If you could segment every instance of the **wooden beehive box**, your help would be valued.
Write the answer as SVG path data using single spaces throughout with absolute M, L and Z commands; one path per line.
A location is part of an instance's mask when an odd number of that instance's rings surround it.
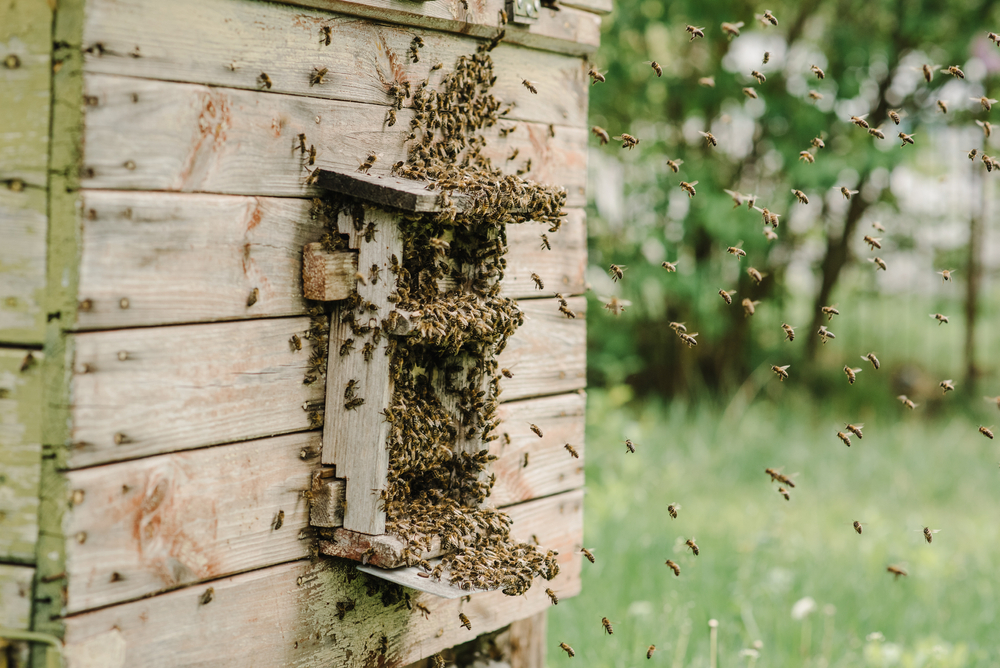
M 585 358 L 584 291 L 588 68 L 610 0 L 574 0 L 551 8 L 498 0 L 304 0 L 280 4 L 243 0 L 83 0 L 23 3 L 0 1 L 0 82 L 6 99 L 0 115 L 0 370 L 0 625 L 9 637 L 30 629 L 37 665 L 44 665 L 44 647 L 54 644 L 68 666 L 223 666 L 404 665 L 527 618 L 521 663 L 541 665 L 546 586 L 567 598 L 579 591 L 583 465 L 563 448 L 569 442 L 583 457 Z M 405 143 L 414 116 L 409 95 L 388 124 L 394 83 L 434 81 L 498 34 L 501 8 L 510 14 L 503 40 L 489 52 L 496 77 L 491 93 L 511 108 L 501 123 L 485 129 L 482 153 L 506 173 L 565 189 L 565 219 L 557 233 L 533 221 L 507 226 L 507 266 L 499 293 L 517 301 L 526 318 L 497 360 L 514 375 L 502 380 L 499 438 L 485 445 L 496 458 L 487 469 L 497 478 L 487 502 L 511 516 L 513 538 L 558 551 L 559 575 L 517 598 L 493 590 L 453 599 L 396 587 L 357 571 L 355 559 L 397 567 L 378 494 L 387 466 L 383 398 L 366 392 L 366 405 L 332 428 L 330 387 L 356 377 L 339 352 L 336 315 L 349 294 L 385 300 L 392 283 L 356 282 L 371 264 L 390 262 L 405 212 L 443 206 L 438 195 L 391 178 L 390 169 L 408 156 Z M 313 200 L 343 192 L 380 226 L 376 242 L 341 224 L 348 246 L 337 260 L 314 246 L 329 229 Z M 333 314 L 326 378 L 310 383 L 317 303 Z M 304 297 L 303 257 L 307 278 L 332 289 L 320 303 Z M 364 368 L 374 387 L 387 370 L 385 358 Z M 561 315 L 556 293 L 565 295 L 576 320 Z M 379 157 L 366 176 L 356 170 L 372 151 Z M 420 318 L 404 318 L 394 336 L 403 336 Z M 422 39 L 416 63 L 410 53 L 415 37 Z

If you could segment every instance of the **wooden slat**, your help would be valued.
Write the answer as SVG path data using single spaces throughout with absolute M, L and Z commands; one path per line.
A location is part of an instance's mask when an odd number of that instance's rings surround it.
M 576 312 L 577 319 L 569 319 L 558 311 L 559 302 L 554 298 L 523 300 L 518 303 L 526 315 L 526 321 L 510 340 L 498 359 L 500 366 L 514 371 L 514 379 L 504 379 L 501 401 L 509 401 L 536 396 L 542 396 L 582 389 L 586 383 L 586 300 L 583 296 L 568 299 L 570 309 Z
M 613 9 L 613 0 L 569 0 L 567 1 L 559 0 L 560 6 L 574 8 L 603 15 L 610 13 Z
M 528 298 L 552 295 L 558 292 L 568 296 L 582 294 L 585 290 L 585 274 L 587 262 L 587 239 L 585 213 L 583 209 L 566 209 L 567 215 L 557 233 L 548 232 L 548 225 L 533 223 L 507 226 L 507 237 L 509 250 L 506 257 L 507 263 L 503 283 L 503 295 L 518 298 Z M 542 280 L 544 288 L 539 290 L 531 276 L 535 272 Z M 552 250 L 543 249 L 541 234 L 546 234 Z
M 47 219 L 46 210 L 46 193 L 42 188 L 30 187 L 16 192 L 0 184 L 0 252 L 0 342 L 14 344 L 38 344 L 44 340 L 45 317 L 44 306 Z
M 39 481 L 40 476 L 42 391 L 41 352 L 15 349 L 0 349 L 0 561 L 34 562 L 38 532 Z
M 66 609 L 70 614 L 248 570 L 308 557 L 315 536 L 308 526 L 309 504 L 304 494 L 310 487 L 311 473 L 317 467 L 321 444 L 318 432 L 308 432 L 185 452 L 68 472 L 67 477 L 73 507 L 66 514 Z
M 35 571 L 33 567 L 0 564 L 0 612 L 0 626 L 11 629 L 26 630 L 30 628 L 31 601 L 32 584 Z
M 297 147 L 300 132 L 317 151 L 316 166 L 336 171 L 356 170 L 372 151 L 380 156 L 370 173 L 387 174 L 395 162 L 405 159 L 404 139 L 409 132 L 410 110 L 400 111 L 395 127 L 384 127 L 383 107 L 357 103 L 103 75 L 89 75 L 84 79 L 88 101 L 82 185 L 86 188 L 202 192 L 255 195 L 298 196 L 319 194 L 318 188 L 305 186 L 308 164 Z M 508 173 L 513 173 L 531 159 L 533 168 L 524 177 L 567 188 L 567 206 L 583 206 L 587 165 L 587 129 L 559 127 L 551 138 L 548 125 L 522 122 L 506 139 L 499 139 L 499 124 L 483 132 L 488 144 L 482 152 Z M 516 160 L 506 161 L 513 149 L 520 151 Z
M 529 540 L 533 533 L 544 547 L 559 550 L 560 574 L 551 582 L 537 581 L 525 597 L 508 597 L 499 592 L 473 595 L 470 601 L 438 599 L 424 593 L 410 599 L 428 606 L 432 614 L 427 618 L 401 601 L 385 607 L 380 594 L 366 595 L 367 576 L 358 576 L 352 563 L 336 560 L 292 562 L 211 582 L 211 601 L 202 604 L 208 585 L 202 585 L 66 618 L 66 654 L 70 662 L 87 655 L 99 662 L 91 665 L 142 666 L 152 668 L 182 665 L 231 666 L 242 668 L 273 666 L 336 666 L 399 665 L 416 660 L 546 609 L 550 604 L 544 590 L 548 586 L 567 599 L 579 592 L 579 549 L 582 532 L 582 491 L 576 491 L 525 505 L 515 512 L 514 535 Z M 336 602 L 354 601 L 355 607 L 338 620 Z M 458 617 L 460 610 L 472 621 L 472 631 L 460 627 Z M 379 651 L 385 634 L 387 650 L 384 658 Z

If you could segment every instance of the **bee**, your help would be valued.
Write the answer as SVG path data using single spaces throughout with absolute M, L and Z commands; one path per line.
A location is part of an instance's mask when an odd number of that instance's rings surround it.
M 536 273 L 532 273 L 530 277 L 535 284 L 538 290 L 544 290 L 544 284 L 542 280 Z
M 724 192 L 730 196 L 733 200 L 734 204 L 734 209 L 740 207 L 746 200 L 745 196 L 737 191 L 727 190 L 729 189 L 724 189 Z
M 691 549 L 694 555 L 698 556 L 700 552 L 699 548 L 696 543 L 693 537 L 685 541 L 685 546 Z
M 678 512 L 681 508 L 681 506 L 675 502 L 668 505 L 667 509 L 668 513 L 671 517 L 671 518 L 676 519 L 678 515 Z
M 677 578 L 680 574 L 680 566 L 668 558 L 665 563 L 674 573 Z M 652 645 L 650 651 L 646 658 L 649 658 L 649 654 L 651 654 L 652 650 Z
M 860 191 L 854 190 L 850 190 L 846 187 L 842 186 L 840 189 L 841 194 L 846 198 L 844 199 L 850 200 L 852 195 L 856 195 Z
M 777 490 L 776 491 L 785 498 L 786 502 L 790 500 L 790 494 L 788 490 L 783 487 L 779 486 Z
M 365 398 L 354 398 L 345 402 L 344 406 L 346 410 L 351 410 L 365 403 Z
M 697 337 L 698 333 L 689 334 L 682 332 L 678 332 L 678 336 L 690 349 L 697 345 L 697 341 L 695 337 Z
M 792 189 L 791 191 L 798 201 L 803 204 L 809 204 L 809 199 L 806 194 L 802 191 L 797 189 Z
M 825 72 L 821 68 L 814 64 L 815 65 L 811 65 L 810 69 L 817 79 L 825 79 Z
M 841 431 L 836 431 L 838 438 L 844 442 L 847 447 L 851 447 L 851 441 L 848 435 Z
M 697 27 L 690 25 L 686 25 L 685 29 L 691 36 L 689 41 L 692 41 L 697 38 L 705 38 L 704 27 Z
M 545 592 L 550 598 L 553 605 L 558 605 L 559 600 L 555 592 L 550 588 L 546 588 Z
M 862 534 L 863 530 L 863 523 L 860 522 L 855 520 L 853 523 L 854 530 L 860 535 Z
M 731 40 L 731 39 L 740 35 L 740 29 L 745 25 L 744 22 L 731 23 L 723 22 L 721 28 L 724 34 Z
M 442 62 L 438 62 L 429 69 L 429 72 L 433 72 L 438 70 L 442 68 L 443 67 L 443 63 Z
M 953 382 L 954 381 L 950 379 L 946 379 L 948 380 L 943 380 L 939 383 L 939 387 L 941 387 L 943 391 L 943 394 L 945 394 L 949 391 L 954 391 L 955 389 Z
M 765 275 L 760 272 L 760 271 L 753 267 L 749 267 L 746 271 L 749 277 L 753 280 L 755 284 L 760 285 Z
M 650 645 L 647 651 L 647 659 L 651 659 L 653 654 L 655 651 L 655 645 Z M 675 575 L 679 575 L 679 566 L 676 572 L 675 570 Z M 668 560 L 668 564 L 673 563 Z
M 626 133 L 623 133 L 619 136 L 613 137 L 617 141 L 622 141 L 622 149 L 627 148 L 630 150 L 636 146 L 640 141 L 640 140 Z
M 993 42 L 1000 46 L 1000 37 L 997 33 L 991 32 L 987 32 L 988 39 Z
M 952 280 L 952 274 L 957 270 L 951 270 L 943 270 L 935 273 L 937 273 L 942 276 L 943 282 L 948 282 Z
M 980 426 L 978 431 L 991 440 L 993 440 L 994 436 L 992 428 L 988 428 L 984 426 Z
M 774 232 L 772 228 L 765 226 L 763 230 L 763 234 L 768 241 L 772 241 L 778 239 L 778 235 Z
M 599 138 L 601 145 L 604 145 L 610 142 L 610 137 L 607 131 L 602 128 L 598 126 L 592 126 L 591 131 L 593 134 Z
M 894 579 L 898 580 L 899 576 L 907 576 L 908 574 L 906 570 L 899 566 L 895 565 L 889 565 L 887 568 L 887 572 L 894 574 L 895 578 Z
M 778 21 L 770 10 L 765 10 L 762 16 L 764 20 L 765 20 L 773 26 L 778 26 Z
M 257 80 L 259 86 L 265 89 L 271 89 L 272 85 L 272 81 L 266 73 L 262 72 L 259 76 Z
M 963 71 L 957 66 L 952 65 L 940 70 L 943 74 L 944 73 L 951 75 L 956 78 L 965 79 L 965 75 Z
M 678 173 L 680 165 L 685 161 L 681 160 L 682 159 L 672 160 L 668 158 L 666 162 L 668 166 L 674 173 Z
M 533 83 L 526 79 L 522 79 L 522 84 L 527 90 L 533 94 L 537 94 L 538 93 L 537 89 Z
M 850 384 L 854 384 L 856 380 L 856 374 L 863 370 L 860 368 L 852 368 L 846 365 L 844 367 L 844 371 L 848 378 Z
M 938 99 L 936 102 L 938 108 L 942 113 L 947 114 L 948 110 L 948 104 L 946 101 Z
M 573 458 L 579 459 L 579 455 L 575 448 L 571 445 L 567 443 L 564 447 L 569 453 Z
M 385 122 L 388 127 L 393 127 L 395 124 L 397 119 L 396 115 L 396 111 L 395 107 L 391 107 L 387 110 Z
M 543 432 L 537 425 L 533 424 L 528 425 L 530 426 L 531 431 L 535 433 L 539 438 L 543 437 Z
M 974 161 L 978 154 L 978 150 L 979 149 L 973 148 L 967 154 L 970 161 Z
M 995 164 L 995 160 L 986 154 L 984 152 L 982 156 L 982 161 L 986 167 L 988 172 L 992 172 L 992 170 Z
M 727 305 L 732 305 L 732 295 L 736 294 L 736 290 L 727 291 L 721 288 L 718 293 L 723 299 Z
M 421 603 L 415 603 L 414 606 L 415 609 L 420 612 L 425 619 L 429 619 L 431 612 L 429 608 L 425 605 Z
M 742 306 L 745 312 L 745 317 L 748 317 L 754 315 L 756 306 L 761 302 L 757 301 L 752 301 L 748 298 L 744 298 L 741 303 Z
M 815 157 L 809 150 L 804 150 L 799 152 L 799 159 L 804 161 L 809 164 L 813 164 L 815 161 Z
M 884 140 L 886 135 L 881 131 L 881 126 L 877 128 L 869 128 L 868 133 L 876 138 Z
M 863 241 L 870 246 L 870 250 L 880 249 L 882 248 L 880 242 L 882 238 L 875 238 L 868 235 L 863 236 Z
M 564 642 L 559 645 L 562 650 L 564 650 L 570 658 L 574 657 L 575 655 L 574 649 Z
M 762 84 L 766 82 L 766 76 L 760 72 L 756 70 L 751 70 L 750 76 L 756 80 L 758 84 Z
M 307 164 L 312 167 L 315 163 L 317 153 L 315 145 L 310 145 L 308 155 Z
M 504 25 L 508 23 L 508 17 L 507 13 L 505 9 L 500 9 L 499 12 L 498 21 L 499 25 Z
M 298 146 L 299 149 L 303 155 L 307 152 L 306 143 L 306 136 L 304 133 L 300 133 L 297 137 L 299 143 Z
M 992 104 L 996 104 L 998 100 L 994 99 L 990 99 L 984 96 L 979 98 L 971 97 L 970 100 L 979 102 L 984 110 L 988 112 L 992 109 Z
M 542 243 L 540 249 L 551 250 L 551 245 L 549 240 L 546 234 L 541 234 Z
M 795 488 L 795 485 L 791 478 L 782 474 L 780 469 L 765 468 L 765 473 L 770 476 L 772 482 L 776 481 L 787 485 L 791 488 Z
M 794 328 L 786 323 L 782 323 L 781 327 L 785 334 L 785 339 L 789 341 L 794 341 L 795 334 L 794 333 Z
M 928 544 L 932 543 L 933 538 L 933 534 L 938 532 L 941 530 L 931 530 L 929 527 L 925 526 L 922 530 L 925 539 Z
M 631 301 L 619 299 L 617 296 L 612 296 L 608 302 L 604 304 L 604 308 L 608 310 L 613 314 L 617 316 L 626 310 L 627 306 L 631 305 Z
M 868 260 L 876 265 L 876 272 L 879 270 L 887 271 L 887 267 L 886 263 L 882 259 L 878 257 L 870 258 Z
M 868 115 L 869 114 L 865 114 L 861 116 L 851 116 L 850 119 L 852 123 L 863 129 L 868 130 L 870 126 L 866 120 L 865 120 Z
M 862 356 L 862 358 L 870 362 L 875 370 L 879 370 L 880 366 L 880 363 L 874 352 L 871 352 L 866 355 Z
M 791 366 L 789 365 L 780 366 L 776 365 L 772 365 L 771 370 L 776 374 L 780 381 L 786 380 L 789 376 L 787 369 Z
M 824 96 L 817 91 L 810 89 L 808 92 L 808 96 L 810 100 L 815 101 L 822 100 Z
M 699 131 L 699 132 L 705 139 L 708 145 L 710 145 L 713 147 L 717 147 L 718 143 L 717 139 L 713 136 L 711 132 L 707 132 Z
M 632 443 L 630 439 L 626 439 L 624 443 L 627 449 L 627 452 L 635 454 L 635 447 L 633 443 Z
M 917 133 L 908 134 L 901 131 L 898 135 L 902 142 L 901 144 L 901 148 L 907 144 L 916 145 L 912 137 Z
M 472 629 L 471 623 L 467 616 L 463 613 L 459 613 L 459 617 L 461 624 L 459 625 L 464 627 L 471 631 Z
M 607 617 L 602 617 L 602 624 L 605 630 L 608 635 L 613 635 L 613 629 L 611 623 Z
M 603 84 L 606 80 L 605 76 L 596 69 L 596 67 L 590 67 L 588 74 L 592 80 L 592 85 L 593 85 L 599 82 Z
M 758 99 L 758 96 L 754 88 L 750 87 L 743 87 L 742 92 L 748 97 L 754 99 Z
M 901 117 L 898 110 L 888 110 L 887 114 L 892 121 L 896 125 L 900 125 Z
M 324 79 L 328 72 L 328 68 L 321 68 L 313 67 L 313 70 L 310 76 L 310 87 L 317 85 L 321 85 L 324 83 Z
M 302 348 L 302 343 L 301 339 L 298 334 L 293 334 L 289 341 L 290 346 L 293 351 L 300 351 Z
M 949 323 L 949 317 L 939 313 L 930 314 L 930 317 L 935 318 L 939 323 L 939 325 Z
M 662 67 L 655 61 L 646 61 L 656 73 L 658 77 L 662 77 Z
M 595 563 L 595 558 L 590 550 L 586 548 L 581 548 L 581 553 L 588 559 L 591 564 Z
M 694 186 L 698 184 L 698 181 L 688 182 L 682 181 L 678 184 L 682 190 L 688 194 L 689 198 L 693 198 L 696 194 L 696 190 Z
M 330 26 L 323 26 L 320 30 L 321 35 L 320 42 L 327 46 L 331 45 L 332 35 L 332 30 Z
M 364 162 L 360 166 L 357 171 L 362 172 L 367 174 L 376 161 L 377 161 L 378 157 L 375 153 L 370 153 Z
M 816 334 L 821 338 L 823 345 L 829 340 L 836 338 L 835 334 L 828 330 L 825 326 L 821 326 Z
M 250 293 L 246 301 L 247 308 L 256 304 L 259 298 L 259 289 L 255 286 Z
M 911 410 L 915 409 L 919 405 L 916 404 L 905 395 L 898 395 L 897 398 L 903 405 Z
M 519 153 L 519 148 L 514 148 L 509 156 L 508 155 L 507 161 L 510 161 L 515 160 Z
M 714 77 L 710 76 L 708 77 L 702 77 L 698 79 L 698 84 L 705 87 L 715 88 L 715 82 Z
M 199 598 L 199 605 L 207 605 L 213 600 L 214 596 L 214 587 L 208 587 Z
M 623 277 L 623 273 L 627 267 L 617 265 L 612 263 L 609 268 L 609 272 L 614 282 L 620 281 Z
M 976 124 L 980 126 L 983 130 L 986 138 L 989 138 L 991 135 L 992 126 L 989 122 L 976 120 Z

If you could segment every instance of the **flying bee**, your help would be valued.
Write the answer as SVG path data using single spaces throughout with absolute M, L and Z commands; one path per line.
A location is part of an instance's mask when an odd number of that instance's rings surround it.
M 763 55 L 762 62 L 765 66 L 769 62 L 771 53 L 767 51 L 765 51 Z
M 266 73 L 262 72 L 257 79 L 259 86 L 265 89 L 271 89 L 272 85 L 272 81 Z
M 898 110 L 888 110 L 887 114 L 892 121 L 895 125 L 899 125 L 901 121 L 901 117 Z
M 949 317 L 939 313 L 930 314 L 930 317 L 935 318 L 939 323 L 939 325 L 943 324 L 947 324 L 949 321 Z
M 929 527 L 925 526 L 922 530 L 925 539 L 928 544 L 932 543 L 933 539 L 933 534 L 938 532 L 941 530 L 931 530 Z
M 685 161 L 681 160 L 682 159 L 672 160 L 668 158 L 666 162 L 668 166 L 674 173 L 678 173 L 680 165 Z
M 678 515 L 678 512 L 681 508 L 681 506 L 675 502 L 668 505 L 667 509 L 668 513 L 671 517 L 671 518 L 676 519 Z
M 758 99 L 758 96 L 754 88 L 750 87 L 743 87 L 742 92 L 749 98 L 754 99 Z
M 613 634 L 613 628 L 611 623 L 607 617 L 602 617 L 602 624 L 607 634 L 609 635 Z
M 952 65 L 940 70 L 943 74 L 944 73 L 951 75 L 956 78 L 965 79 L 965 75 L 963 71 L 957 66 Z
M 770 476 L 772 482 L 776 481 L 786 485 L 791 488 L 796 487 L 791 477 L 783 475 L 780 469 L 766 468 L 764 472 Z
M 868 132 L 870 135 L 882 140 L 886 139 L 885 138 L 885 134 L 881 131 L 881 126 L 877 128 L 868 128 Z
M 640 140 L 626 133 L 623 133 L 619 136 L 613 137 L 617 141 L 622 141 L 622 149 L 627 148 L 631 151 L 640 141 Z
M 872 223 L 872 227 L 876 230 L 880 232 L 885 232 L 885 228 L 881 223 L 877 221 L 873 221 Z
M 778 239 L 778 235 L 774 232 L 772 228 L 765 226 L 762 233 L 769 242 Z
M 542 280 L 536 273 L 532 273 L 530 277 L 535 284 L 538 290 L 544 290 L 544 284 Z
M 375 153 L 370 153 L 364 162 L 360 166 L 357 171 L 362 172 L 367 174 L 376 161 L 377 161 L 378 157 Z
M 626 439 L 624 443 L 627 449 L 627 452 L 632 453 L 634 454 L 636 450 L 634 445 L 631 441 L 630 439 Z
M 781 327 L 785 334 L 785 338 L 789 341 L 794 341 L 794 328 L 786 323 L 782 323 Z
M 752 301 L 748 298 L 744 298 L 741 303 L 742 306 L 745 312 L 745 317 L 748 317 L 754 315 L 756 307 L 761 301 Z
M 698 181 L 688 182 L 682 181 L 678 184 L 682 190 L 688 194 L 689 198 L 693 198 L 696 194 L 696 190 L 694 186 L 698 184 Z
M 860 535 L 862 534 L 863 530 L 863 523 L 860 522 L 855 520 L 853 523 L 854 530 Z
M 677 333 L 685 333 L 688 331 L 686 327 L 685 323 L 671 321 L 668 326 L 672 329 Z
M 746 200 L 744 195 L 737 191 L 727 190 L 729 189 L 724 189 L 724 192 L 729 195 L 732 199 L 734 203 L 734 209 L 740 207 Z
M 753 280 L 755 284 L 760 285 L 765 275 L 760 272 L 760 271 L 753 267 L 749 267 L 746 271 L 749 277 Z
M 916 133 L 909 134 L 901 132 L 898 135 L 902 142 L 901 144 L 901 148 L 908 144 L 915 145 L 913 137 Z
M 599 138 L 601 145 L 604 145 L 610 142 L 610 137 L 607 131 L 602 128 L 598 126 L 594 126 L 590 129 L 592 133 Z
M 723 299 L 727 305 L 732 305 L 732 295 L 736 294 L 736 290 L 727 291 L 721 288 L 718 293 Z
M 692 41 L 697 38 L 705 38 L 704 27 L 696 27 L 692 25 L 686 25 L 685 30 L 690 33 L 691 36 L 689 41 Z
M 760 72 L 756 70 L 751 70 L 750 76 L 756 80 L 758 84 L 762 84 L 766 82 L 766 76 Z
M 951 270 L 943 270 L 935 273 L 937 273 L 942 276 L 943 282 L 948 282 L 952 280 L 952 274 L 957 270 Z
M 680 573 L 680 569 L 679 565 L 669 559 L 664 563 L 674 572 L 675 576 L 679 577 Z M 652 646 L 647 655 L 648 659 L 652 652 Z
M 779 494 L 784 497 L 785 500 L 788 501 L 790 500 L 790 494 L 788 490 L 783 487 L 779 486 L 776 491 Z
M 656 73 L 658 77 L 662 77 L 662 67 L 655 61 L 646 61 Z
M 813 101 L 817 101 L 822 100 L 824 95 L 815 90 L 810 89 L 808 92 L 808 97 Z
M 813 164 L 815 161 L 815 157 L 809 150 L 804 150 L 799 152 L 799 159 L 804 161 L 809 164 Z
M 997 33 L 991 32 L 987 32 L 988 39 L 993 42 L 1000 46 L 1000 37 Z
M 700 551 L 693 537 L 685 541 L 685 545 L 690 548 L 695 556 L 698 556 Z
M 677 262 L 664 261 L 660 265 L 669 273 L 674 273 L 678 270 L 676 268 Z
M 608 310 L 613 314 L 617 316 L 626 310 L 627 306 L 631 305 L 630 301 L 621 299 L 616 296 L 612 296 L 608 302 L 604 304 L 604 308 Z
M 328 72 L 328 68 L 321 68 L 313 67 L 313 70 L 310 76 L 310 87 L 317 85 L 321 85 L 324 83 L 324 79 Z
M 538 92 L 537 89 L 533 83 L 526 79 L 522 79 L 522 85 L 532 93 L 537 95 Z
M 938 99 L 936 102 L 937 107 L 942 113 L 947 114 L 948 112 L 948 104 L 946 101 Z
M 885 262 L 879 257 L 872 258 L 867 259 L 876 265 L 876 272 L 879 270 L 887 271 L 887 266 Z
M 690 349 L 697 345 L 697 341 L 695 337 L 697 337 L 698 333 L 689 334 L 682 332 L 678 332 L 678 336 Z
M 772 365 L 771 370 L 779 377 L 779 381 L 783 381 L 789 377 L 787 370 L 791 365 L 777 366 L 779 365 Z
M 617 265 L 612 263 L 609 268 L 609 272 L 614 282 L 621 281 L 623 277 L 623 273 L 627 267 Z
M 906 570 L 899 566 L 895 565 L 889 565 L 887 568 L 887 572 L 894 574 L 895 578 L 894 579 L 898 580 L 899 576 L 907 576 L 908 574 Z
M 532 424 L 529 425 L 532 432 L 536 434 L 537 436 L 541 438 L 543 437 L 543 433 L 541 429 L 536 425 L 532 423 Z
M 845 428 L 849 431 L 856 435 L 859 439 L 863 439 L 863 435 L 862 430 L 865 424 L 861 424 L 855 425 L 850 423 L 846 423 Z
M 425 619 L 429 619 L 431 612 L 429 608 L 425 605 L 421 603 L 415 603 L 414 606 L 415 609 L 420 612 Z
M 976 124 L 980 126 L 983 130 L 986 138 L 989 138 L 991 135 L 992 126 L 989 122 L 976 120 Z
M 743 21 L 735 23 L 722 22 L 721 29 L 728 39 L 731 39 L 740 35 L 740 29 L 745 25 Z
M 588 559 L 591 564 L 595 563 L 595 558 L 590 550 L 586 548 L 581 548 L 581 553 Z
M 574 657 L 575 655 L 574 649 L 564 642 L 559 645 L 562 650 L 564 650 L 570 658 Z
M 802 191 L 797 189 L 792 189 L 791 192 L 797 199 L 800 203 L 805 204 L 809 204 L 809 199 L 806 194 Z
M 828 341 L 836 338 L 835 334 L 828 330 L 825 326 L 821 326 L 817 333 L 821 340 L 824 345 Z
M 988 172 L 992 172 L 994 166 L 996 161 L 991 157 L 984 153 L 982 155 L 982 161 L 986 167 Z
M 551 250 L 551 245 L 549 240 L 546 234 L 541 234 L 540 239 L 541 237 L 542 243 L 540 249 Z
M 862 358 L 870 362 L 875 370 L 878 370 L 880 367 L 880 363 L 874 352 L 871 352 L 866 355 L 862 356 Z
M 870 246 L 870 250 L 880 249 L 882 248 L 880 242 L 882 238 L 875 238 L 868 235 L 864 235 L 863 241 Z
M 814 64 L 815 65 L 811 65 L 810 69 L 817 79 L 825 79 L 825 72 L 821 68 Z
M 991 440 L 993 440 L 994 436 L 992 428 L 988 428 L 984 426 L 980 426 L 978 431 Z
M 852 123 L 863 129 L 868 130 L 870 126 L 866 120 L 865 120 L 868 115 L 869 114 L 865 114 L 861 116 L 851 116 L 850 119 Z
M 573 458 L 579 459 L 579 455 L 575 448 L 571 445 L 567 443 L 564 447 L 569 453 Z
M 550 588 L 546 588 L 545 592 L 550 598 L 553 605 L 558 605 L 559 600 L 555 592 Z
M 844 371 L 848 378 L 850 384 L 854 384 L 856 380 L 856 374 L 863 370 L 860 368 L 852 368 L 846 365 L 844 367 Z
M 708 77 L 702 77 L 698 79 L 698 84 L 705 87 L 715 88 L 715 82 L 714 77 L 710 76 Z
M 840 315 L 840 311 L 836 308 L 836 304 L 832 306 L 825 306 L 821 307 L 821 312 L 828 316 L 828 321 L 832 321 L 833 316 Z
M 841 194 L 846 198 L 844 199 L 850 200 L 852 195 L 856 195 L 859 191 L 855 190 L 851 190 L 844 186 L 843 185 L 840 189 Z
M 990 99 L 984 96 L 979 98 L 973 97 L 969 99 L 980 103 L 983 109 L 987 112 L 991 110 L 993 104 L 997 103 L 997 99 Z
M 700 134 L 704 137 L 707 143 L 713 147 L 717 147 L 718 143 L 717 139 L 713 136 L 711 132 L 707 132 L 699 131 L 699 135 Z
M 950 391 L 954 391 L 955 387 L 952 379 L 946 379 L 948 380 L 943 380 L 939 383 L 939 387 L 943 389 L 943 395 Z
M 655 645 L 650 645 L 647 651 L 647 659 L 651 659 L 653 654 L 655 651 Z M 679 575 L 679 566 L 676 572 L 675 570 L 675 575 Z
M 897 398 L 903 405 L 911 410 L 915 409 L 919 405 L 916 404 L 905 395 L 898 395 Z
M 596 69 L 596 67 L 590 67 L 588 74 L 592 80 L 592 85 L 593 85 L 599 82 L 603 84 L 606 80 L 605 76 Z
M 978 150 L 979 149 L 973 148 L 967 154 L 970 161 L 974 161 L 978 154 Z
M 472 629 L 471 622 L 467 616 L 463 613 L 459 613 L 459 617 L 461 624 L 459 625 L 464 627 L 471 631 Z
M 838 438 L 844 442 L 847 447 L 851 447 L 851 441 L 848 435 L 841 431 L 836 431 Z

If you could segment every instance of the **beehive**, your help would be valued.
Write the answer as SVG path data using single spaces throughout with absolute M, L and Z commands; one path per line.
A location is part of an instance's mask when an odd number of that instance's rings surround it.
M 240 0 L 70 0 L 62 3 L 0 4 L 4 132 L 0 137 L 0 467 L 0 622 L 9 636 L 31 628 L 37 649 L 54 642 L 69 666 L 403 665 L 524 619 L 521 662 L 539 661 L 547 586 L 566 598 L 579 590 L 583 462 L 567 454 L 567 442 L 583 455 L 585 352 L 584 285 L 588 64 L 608 2 L 586 0 L 539 8 L 526 1 L 306 0 L 287 5 Z M 486 503 L 511 516 L 511 540 L 558 552 L 559 575 L 519 597 L 491 591 L 444 599 L 358 573 L 355 560 L 399 567 L 398 541 L 384 535 L 391 382 L 373 393 L 393 357 L 359 347 L 340 356 L 342 313 L 353 298 L 391 308 L 392 255 L 404 258 L 408 216 L 448 209 L 448 196 L 390 172 L 407 157 L 415 90 L 425 79 L 430 90 L 469 57 L 492 45 L 493 94 L 509 111 L 483 130 L 481 154 L 504 172 L 566 191 L 563 220 L 506 225 L 507 253 L 498 297 L 514 299 L 525 318 L 481 383 L 502 385 L 495 439 L 457 437 L 459 450 L 489 449 L 495 482 Z M 344 406 L 341 386 L 352 379 L 365 403 L 334 423 L 330 407 Z M 369 241 L 345 212 L 329 215 L 331 201 L 346 202 L 377 227 Z M 420 320 L 400 311 L 378 346 L 402 339 Z M 333 228 L 345 245 L 338 254 L 316 246 Z M 561 314 L 555 292 L 564 295 L 576 319 Z M 331 291 L 314 301 L 312 279 Z M 378 157 L 369 170 L 357 172 L 372 152 Z M 445 541 L 419 558 L 449 551 Z M 442 277 L 442 291 L 454 289 L 455 278 Z

